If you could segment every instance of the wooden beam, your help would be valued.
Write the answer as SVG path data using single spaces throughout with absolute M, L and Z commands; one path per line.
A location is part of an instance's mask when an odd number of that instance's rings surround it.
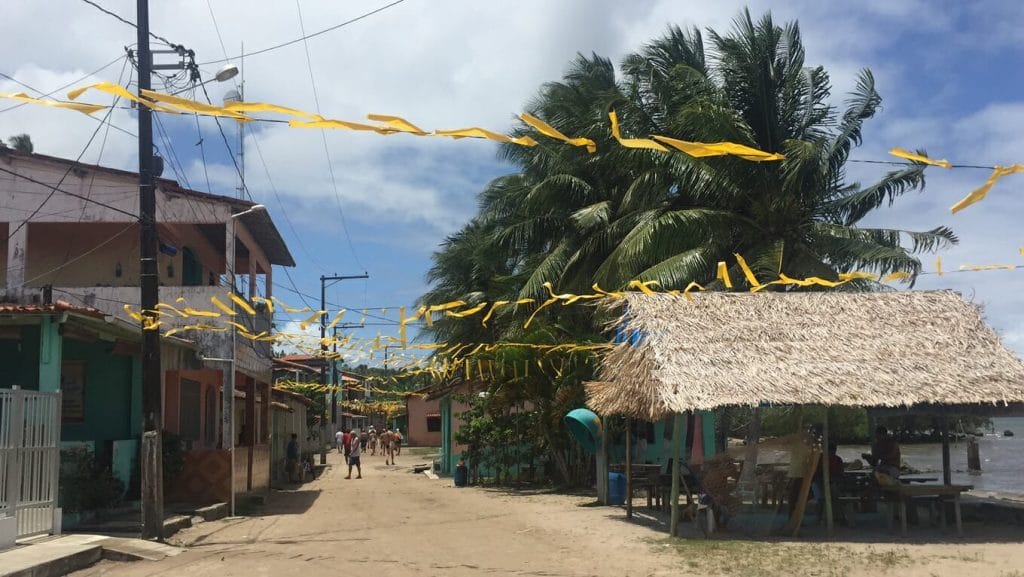
M 943 482 L 946 485 L 951 485 L 951 464 L 949 436 L 948 417 L 944 412 L 940 418 L 940 430 L 942 438 L 942 454 Z
M 834 531 L 833 520 L 832 497 L 830 471 L 831 458 L 830 445 L 829 420 L 829 407 L 825 406 L 823 425 L 823 438 L 824 462 L 822 467 L 823 483 L 823 493 L 827 534 L 832 537 Z
M 672 475 L 671 492 L 671 505 L 670 526 L 669 530 L 670 536 L 678 536 L 678 527 L 680 519 L 680 509 L 679 505 L 680 489 L 680 479 L 684 429 L 684 415 L 676 413 L 673 418 L 672 446 L 671 453 L 672 465 L 670 473 Z
M 633 511 L 632 510 L 632 458 L 631 454 L 632 448 L 632 444 L 631 440 L 632 434 L 632 419 L 628 417 L 625 420 L 626 437 L 625 441 L 626 481 L 626 494 L 625 498 L 627 518 L 632 518 Z

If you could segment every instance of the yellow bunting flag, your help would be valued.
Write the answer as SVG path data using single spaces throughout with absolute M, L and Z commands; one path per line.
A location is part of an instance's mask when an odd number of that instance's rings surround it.
M 286 313 L 301 313 L 313 311 L 310 307 L 296 308 L 291 307 L 276 297 L 271 297 L 272 300 L 284 309 Z
M 690 282 L 687 286 L 683 291 L 683 295 L 685 296 L 688 301 L 692 301 L 692 296 L 691 298 L 690 292 L 695 289 L 700 291 L 704 291 L 705 289 L 703 286 L 695 282 Z
M 567 136 L 542 120 L 528 113 L 524 113 L 519 116 L 521 120 L 545 136 L 563 141 L 571 145 L 579 147 L 585 147 L 590 154 L 594 154 L 597 150 L 596 143 L 592 140 L 588 138 L 571 138 Z
M 215 296 L 210 299 L 214 306 L 221 310 L 225 314 L 232 316 L 238 314 Z
M 346 309 L 340 309 L 331 322 L 327 325 L 327 329 L 330 330 L 337 326 L 347 311 Z
M 955 204 L 951 208 L 951 212 L 955 214 L 961 210 L 984 199 L 988 193 L 996 183 L 1000 179 L 1006 176 L 1024 171 L 1024 164 L 1017 164 L 1007 167 L 996 166 L 992 173 L 983 185 Z
M 653 280 L 649 281 L 634 280 L 629 283 L 628 287 L 632 289 L 636 289 L 640 290 L 643 294 L 648 295 L 652 295 L 657 294 L 649 287 L 654 286 L 660 286 L 659 282 Z
M 938 276 L 943 276 L 942 261 L 941 256 L 937 256 L 936 259 L 935 268 L 936 266 L 936 271 L 935 271 Z
M 108 106 L 52 100 L 48 100 L 32 97 L 23 92 L 16 92 L 14 93 L 0 93 L 0 98 L 11 99 L 26 103 L 51 107 L 67 109 L 86 114 L 90 114 L 108 108 Z
M 626 139 L 622 138 L 620 131 L 619 123 L 616 112 L 613 110 L 609 112 L 609 117 L 611 124 L 611 130 L 614 137 L 621 145 L 627 148 L 655 150 L 661 152 L 670 152 L 667 148 L 655 141 L 650 139 Z
M 198 310 L 191 307 L 184 308 L 184 312 L 190 316 L 209 318 L 219 318 L 222 314 L 212 311 Z
M 537 146 L 537 142 L 529 136 L 525 136 L 516 138 L 486 130 L 478 127 L 470 127 L 468 128 L 449 130 L 438 130 L 434 132 L 435 135 L 440 136 L 450 137 L 454 139 L 469 138 L 477 138 L 489 140 L 497 142 L 514 144 L 531 147 Z
M 724 261 L 719 261 L 717 265 L 717 270 L 716 279 L 721 280 L 725 284 L 726 288 L 733 288 L 733 285 L 729 275 L 727 266 Z
M 406 133 L 422 136 L 428 135 L 429 133 L 408 121 L 400 117 L 396 116 L 373 114 L 369 114 L 367 117 L 369 120 L 385 124 L 384 130 Z
M 231 111 L 219 106 L 203 103 L 180 97 L 149 90 L 142 89 L 141 93 L 145 98 L 173 106 L 182 111 L 201 114 L 208 116 L 217 116 L 226 117 L 245 122 L 251 121 L 252 119 L 238 112 Z
M 164 303 L 158 303 L 155 307 L 158 311 L 162 309 L 167 309 L 171 310 L 175 313 L 182 318 L 188 318 L 190 315 L 182 311 L 171 305 Z
M 136 321 L 141 321 L 143 318 L 141 314 L 133 310 L 131 306 L 126 303 L 123 308 L 130 317 Z
M 407 349 L 407 331 L 406 327 L 408 320 L 406 317 L 406 311 L 404 306 L 399 307 L 399 338 L 402 349 Z
M 316 312 L 304 320 L 299 323 L 300 330 L 306 330 L 311 323 L 318 320 L 323 316 L 327 314 L 327 311 L 321 310 Z
M 465 318 L 476 314 L 486 308 L 488 303 L 484 302 L 477 305 L 469 309 L 465 310 L 456 312 L 448 311 L 446 313 L 447 316 L 457 318 Z
M 856 272 L 844 273 L 840 273 L 838 276 L 840 280 L 848 282 L 854 280 L 879 280 L 879 275 L 860 271 L 854 271 Z
M 706 143 L 690 142 L 653 134 L 652 138 L 657 141 L 670 146 L 686 154 L 695 158 L 713 157 L 730 155 L 754 162 L 775 161 L 784 160 L 786 156 L 776 153 L 769 153 L 747 146 L 730 142 Z
M 902 271 L 898 271 L 889 274 L 881 279 L 881 283 L 887 283 L 899 280 L 908 280 L 911 276 L 910 274 Z
M 255 309 L 244 299 L 234 293 L 230 293 L 229 298 L 236 304 L 245 312 L 250 315 L 255 315 L 256 313 Z
M 598 294 L 606 297 L 617 298 L 621 298 L 625 296 L 623 292 L 611 292 L 603 290 L 597 283 L 592 285 L 592 289 Z
M 269 313 L 273 316 L 274 310 L 274 305 L 273 300 L 257 296 L 255 296 L 251 299 L 256 303 L 261 303 L 265 305 Z
M 752 271 L 743 257 L 738 253 L 734 255 L 748 283 L 752 288 L 756 288 L 762 286 Z
M 150 100 L 142 98 L 131 92 L 119 85 L 106 82 L 101 82 L 82 87 L 68 92 L 67 97 L 71 100 L 76 100 L 80 95 L 89 90 L 96 90 L 120 97 L 135 102 L 153 110 L 177 114 L 181 113 L 176 109 L 156 103 Z
M 922 155 L 916 154 L 900 148 L 894 148 L 889 151 L 890 155 L 909 160 L 919 163 L 934 166 L 950 169 L 952 168 L 952 164 L 946 160 L 934 160 Z
M 552 297 L 542 303 L 530 316 L 524 324 L 523 327 L 525 329 L 529 327 L 533 320 L 539 312 L 548 306 L 558 301 L 558 298 Z
M 273 112 L 293 116 L 315 119 L 321 118 L 318 115 L 286 107 L 268 103 L 232 101 L 224 104 L 223 109 L 227 111 L 242 113 L 253 112 Z
M 354 122 L 330 119 L 325 119 L 320 117 L 314 120 L 306 121 L 292 120 L 288 123 L 290 127 L 297 128 L 325 128 L 375 132 L 379 134 L 390 134 L 394 131 L 389 131 L 379 126 L 375 126 Z
M 1019 252 L 1020 256 L 1024 256 L 1024 246 L 1023 246 L 1019 248 Z

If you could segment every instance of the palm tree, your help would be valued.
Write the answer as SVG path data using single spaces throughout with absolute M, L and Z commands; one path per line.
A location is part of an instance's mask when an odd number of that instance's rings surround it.
M 33 144 L 29 135 L 24 133 L 12 136 L 7 140 L 11 148 L 18 151 L 28 153 L 32 153 L 34 149 Z M 2 145 L 2 141 L 0 141 L 0 145 Z

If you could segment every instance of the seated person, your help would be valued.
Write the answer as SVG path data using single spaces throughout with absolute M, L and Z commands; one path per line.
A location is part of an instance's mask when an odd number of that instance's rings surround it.
M 871 449 L 871 453 L 863 453 L 862 457 L 874 468 L 875 478 L 880 485 L 890 485 L 898 483 L 900 471 L 901 455 L 899 446 L 895 438 L 889 434 L 885 426 L 878 426 L 875 431 L 876 437 Z

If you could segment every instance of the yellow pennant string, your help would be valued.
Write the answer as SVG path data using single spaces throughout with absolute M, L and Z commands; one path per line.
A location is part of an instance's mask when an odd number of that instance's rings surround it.
M 263 303 L 266 307 L 268 312 L 273 316 L 274 310 L 274 304 L 272 300 L 258 296 L 254 296 L 252 300 L 257 303 Z
M 449 137 L 454 139 L 469 138 L 477 138 L 489 140 L 497 142 L 514 144 L 531 147 L 537 146 L 537 142 L 529 136 L 514 138 L 477 127 L 471 127 L 467 128 L 450 130 L 438 130 L 434 132 L 435 135 Z
M 232 316 L 238 314 L 215 296 L 211 297 L 211 301 L 215 307 L 221 310 L 225 314 Z
M 137 103 L 150 109 L 175 114 L 180 114 L 179 111 L 171 107 L 161 105 L 147 99 L 141 98 L 123 87 L 119 85 L 106 82 L 101 82 L 82 87 L 68 92 L 67 97 L 71 100 L 76 100 L 80 95 L 89 90 L 96 90 L 120 97 Z
M 133 310 L 131 306 L 126 303 L 123 308 L 130 317 L 136 321 L 142 321 L 143 317 L 141 314 Z
M 437 305 L 430 306 L 427 310 L 428 313 L 437 312 L 447 311 L 453 309 L 464 306 L 468 304 L 463 301 L 459 300 L 457 301 L 452 301 L 445 303 Z
M 909 273 L 898 271 L 890 274 L 882 278 L 881 281 L 883 283 L 887 283 L 892 282 L 898 280 L 905 280 L 909 279 L 911 275 Z
M 168 309 L 172 311 L 182 318 L 188 318 L 190 315 L 182 311 L 171 305 L 164 303 L 159 303 L 155 306 L 157 310 Z
M 814 285 L 823 286 L 829 288 L 834 288 L 843 284 L 848 281 L 839 280 L 841 281 L 833 281 L 825 279 L 818 277 L 809 277 L 804 281 Z
M 109 107 L 103 105 L 99 105 L 42 99 L 32 97 L 23 92 L 15 92 L 13 93 L 0 93 L 0 98 L 11 99 L 31 104 L 72 110 L 89 115 L 100 110 L 103 110 Z
M 301 330 L 305 331 L 312 322 L 319 320 L 323 316 L 327 314 L 327 311 L 316 311 L 316 312 L 301 322 L 300 322 L 299 326 Z
M 482 326 L 487 327 L 487 322 L 492 316 L 498 308 L 507 305 L 511 301 L 505 300 L 499 300 L 493 302 L 490 308 L 483 318 L 481 322 Z
M 465 372 L 465 378 L 467 382 L 472 380 L 470 360 L 468 358 L 464 360 Z
M 946 160 L 934 160 L 922 155 L 916 154 L 900 148 L 894 148 L 889 151 L 890 155 L 909 160 L 919 163 L 934 166 L 941 167 L 947 169 L 951 169 L 952 167 L 951 163 Z
M 525 329 L 529 327 L 533 320 L 539 312 L 548 306 L 558 301 L 558 299 L 553 297 L 547 300 L 538 307 L 530 316 L 525 323 L 523 327 Z
M 141 92 L 142 96 L 148 99 L 170 105 L 182 111 L 210 116 L 228 117 L 243 122 L 250 122 L 252 119 L 238 112 L 231 111 L 219 106 L 207 104 L 180 97 L 144 89 Z
M 1024 247 L 1020 247 L 1019 250 L 1019 252 L 1020 256 L 1024 257 Z
M 717 265 L 717 272 L 716 279 L 722 280 L 726 287 L 727 288 L 733 288 L 733 285 L 729 275 L 727 266 L 724 261 L 719 261 Z
M 652 138 L 657 141 L 670 146 L 686 154 L 695 158 L 713 157 L 729 155 L 734 156 L 750 161 L 759 162 L 785 160 L 785 155 L 765 152 L 751 147 L 730 142 L 708 143 L 690 142 L 653 134 Z
M 750 287 L 755 288 L 759 287 L 761 284 L 752 271 L 743 257 L 739 254 L 735 254 L 737 261 Z
M 457 318 L 465 318 L 476 314 L 480 312 L 487 307 L 488 303 L 484 302 L 477 305 L 469 309 L 461 311 L 456 312 L 448 311 L 446 313 L 447 316 Z
M 687 300 L 692 302 L 692 297 L 689 293 L 694 290 L 704 291 L 705 289 L 703 286 L 695 282 L 690 282 L 687 286 L 683 291 L 683 294 Z
M 229 293 L 229 298 L 236 304 L 245 312 L 250 315 L 255 315 L 256 313 L 255 309 L 245 300 L 233 293 Z
M 646 149 L 655 150 L 661 152 L 669 152 L 669 150 L 654 140 L 646 139 L 626 139 L 622 138 L 620 131 L 619 123 L 616 112 L 613 110 L 609 112 L 612 134 L 619 144 L 627 148 L 640 149 Z
M 327 330 L 331 330 L 338 325 L 341 320 L 347 311 L 346 309 L 340 309 L 336 314 L 332 320 L 327 326 Z
M 1006 176 L 1024 171 L 1024 164 L 1017 164 L 1007 167 L 995 166 L 993 172 L 982 186 L 975 190 L 951 207 L 951 213 L 956 213 L 971 205 L 983 200 L 998 180 Z
M 227 111 L 240 113 L 259 112 L 273 112 L 293 116 L 315 119 L 319 118 L 318 115 L 274 104 L 257 102 L 250 102 L 232 101 L 224 104 L 223 109 Z
M 428 135 L 429 133 L 401 117 L 395 116 L 374 114 L 370 114 L 366 117 L 372 121 L 384 123 L 386 126 L 383 130 L 413 134 L 420 136 Z
M 936 274 L 939 276 L 943 276 L 942 261 L 941 256 L 937 256 L 935 266 L 936 270 Z
M 399 307 L 399 338 L 402 349 L 406 349 L 408 345 L 407 340 L 407 331 L 406 326 L 408 321 L 406 317 L 406 311 L 404 306 Z
M 863 280 L 879 280 L 879 275 L 860 271 L 854 271 L 856 272 L 844 273 L 840 273 L 838 276 L 841 281 Z
M 320 118 L 310 121 L 306 121 L 292 120 L 288 122 L 289 127 L 298 128 L 324 128 L 374 132 L 385 135 L 393 133 L 393 131 L 388 131 L 382 127 L 347 121 Z
M 609 292 L 604 290 L 596 283 L 592 285 L 592 289 L 598 294 L 606 297 L 617 298 L 621 298 L 626 295 L 621 292 Z
M 527 113 L 520 114 L 521 120 L 545 136 L 566 142 L 568 144 L 579 147 L 585 147 L 590 154 L 594 154 L 597 150 L 596 143 L 592 140 L 588 138 L 570 138 L 540 119 Z
M 640 290 L 644 295 L 650 295 L 657 294 L 649 287 L 654 286 L 660 286 L 659 282 L 653 280 L 649 281 L 634 280 L 629 283 L 628 287 L 632 289 L 636 289 Z
M 276 297 L 271 297 L 273 301 L 283 308 L 286 313 L 299 313 L 310 312 L 312 309 L 308 307 L 298 308 L 293 308 L 288 305 Z

